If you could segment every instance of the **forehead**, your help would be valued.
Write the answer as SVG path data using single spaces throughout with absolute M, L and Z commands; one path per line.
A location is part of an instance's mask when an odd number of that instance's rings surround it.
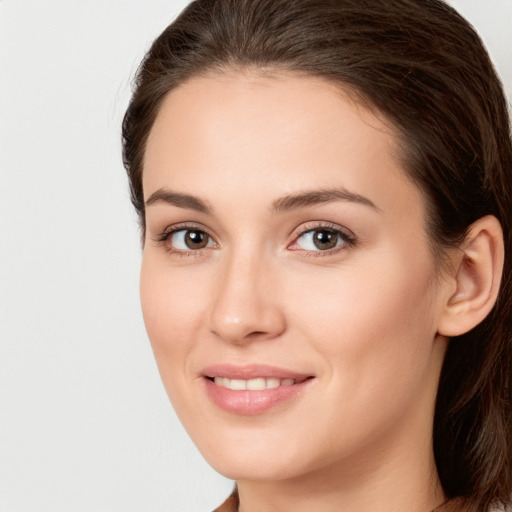
M 170 92 L 163 103 L 148 139 L 144 164 L 143 186 L 146 199 L 157 187 L 170 185 L 174 188 L 188 189 L 192 184 L 204 193 L 212 192 L 216 186 L 240 188 L 256 191 L 264 187 L 270 191 L 279 186 L 283 192 L 293 192 L 299 187 L 340 186 L 353 190 L 364 185 L 365 192 L 378 196 L 393 195 L 408 181 L 400 163 L 398 139 L 392 126 L 386 119 L 365 107 L 347 90 L 320 78 L 295 76 L 290 74 L 268 75 L 230 73 L 196 77 Z

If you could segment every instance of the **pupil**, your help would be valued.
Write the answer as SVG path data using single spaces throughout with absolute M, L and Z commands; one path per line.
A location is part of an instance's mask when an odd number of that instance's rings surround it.
M 328 231 L 317 231 L 314 236 L 314 242 L 315 246 L 319 249 L 328 249 L 333 248 L 336 244 L 336 234 Z
M 200 231 L 188 231 L 185 237 L 185 241 L 187 246 L 191 249 L 199 249 L 205 247 L 207 244 L 207 236 L 204 232 Z

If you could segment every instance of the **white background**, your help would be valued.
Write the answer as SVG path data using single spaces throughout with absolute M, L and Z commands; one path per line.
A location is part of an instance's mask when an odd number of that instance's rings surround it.
M 230 493 L 232 483 L 216 474 L 201 458 L 178 423 L 161 385 L 145 334 L 138 301 L 139 236 L 120 156 L 120 122 L 129 97 L 129 81 L 149 44 L 187 2 L 183 0 L 0 0 L 0 512 L 145 512 L 164 511 L 205 512 L 214 508 Z M 452 2 L 480 31 L 512 98 L 512 0 L 456 0 Z

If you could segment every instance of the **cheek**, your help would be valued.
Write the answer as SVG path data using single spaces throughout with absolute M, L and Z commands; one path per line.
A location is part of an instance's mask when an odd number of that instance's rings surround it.
M 172 267 L 166 261 L 165 255 L 156 254 L 149 250 L 143 254 L 140 279 L 140 293 L 142 310 L 146 328 L 159 369 L 165 384 L 171 379 L 184 373 L 172 370 L 185 364 L 187 360 L 187 355 L 193 347 L 188 342 L 192 339 L 198 339 L 201 323 L 200 319 L 201 315 L 198 301 L 202 288 L 198 278 L 194 278 L 194 274 L 173 271 Z
M 294 302 L 293 316 L 307 338 L 328 363 L 326 371 L 335 388 L 350 388 L 354 404 L 365 404 L 382 399 L 383 390 L 396 390 L 395 398 L 418 387 L 428 372 L 433 341 L 436 331 L 432 303 L 433 292 L 430 279 L 432 268 L 429 257 L 414 259 L 393 251 L 370 257 L 363 264 L 347 265 L 336 270 L 323 268 L 321 273 L 303 273 L 297 288 L 289 293 L 296 298 Z

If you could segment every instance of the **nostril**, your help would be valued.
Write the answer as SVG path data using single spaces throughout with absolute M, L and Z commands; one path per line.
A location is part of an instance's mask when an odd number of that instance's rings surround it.
M 263 331 L 253 331 L 246 336 L 249 337 L 257 337 L 267 334 Z

